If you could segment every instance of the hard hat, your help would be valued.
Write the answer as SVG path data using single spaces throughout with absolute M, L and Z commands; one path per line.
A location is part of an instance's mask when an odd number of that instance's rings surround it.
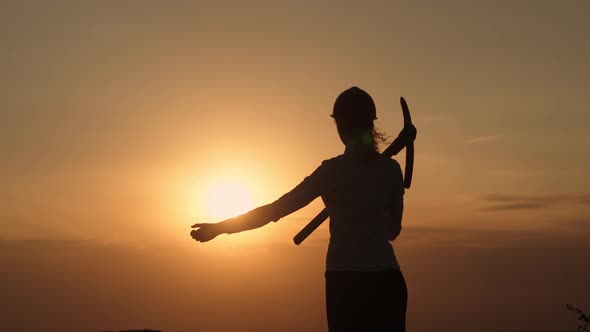
M 340 94 L 336 99 L 331 116 L 337 120 L 352 121 L 360 121 L 373 120 L 377 119 L 376 114 L 376 108 L 373 100 L 369 94 L 363 90 L 357 87 L 351 87 Z

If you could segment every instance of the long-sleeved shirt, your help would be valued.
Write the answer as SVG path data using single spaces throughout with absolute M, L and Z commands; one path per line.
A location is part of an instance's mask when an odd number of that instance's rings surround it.
M 395 160 L 381 156 L 371 160 L 356 157 L 347 149 L 344 154 L 324 161 L 316 170 L 292 190 L 270 204 L 253 211 L 264 219 L 275 221 L 307 205 L 320 195 L 330 215 L 330 239 L 326 262 L 326 271 L 378 271 L 399 267 L 392 247 L 389 241 L 397 236 L 401 230 L 401 219 L 403 208 L 403 179 L 400 166 Z

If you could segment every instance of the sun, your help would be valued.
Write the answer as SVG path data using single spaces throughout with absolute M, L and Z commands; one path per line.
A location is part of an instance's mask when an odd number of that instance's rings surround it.
M 226 182 L 213 185 L 206 196 L 206 212 L 209 217 L 221 219 L 227 219 L 244 213 L 254 208 L 254 202 L 252 192 L 245 186 L 238 182 Z

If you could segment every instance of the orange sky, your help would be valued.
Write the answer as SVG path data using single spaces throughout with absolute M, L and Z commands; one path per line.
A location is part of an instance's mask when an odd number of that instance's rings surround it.
M 235 324 L 252 331 L 261 329 L 324 330 L 323 265 L 328 233 L 322 228 L 300 247 L 292 246 L 291 237 L 322 208 L 320 200 L 276 224 L 252 233 L 221 237 L 210 244 L 195 244 L 188 237 L 189 225 L 197 220 L 211 221 L 202 207 L 208 188 L 236 175 L 252 191 L 255 204 L 269 203 L 293 187 L 324 160 L 344 151 L 329 114 L 337 94 L 354 84 L 366 90 L 375 98 L 381 130 L 395 136 L 402 126 L 399 95 L 407 98 L 418 131 L 413 187 L 406 193 L 405 231 L 395 245 L 410 287 L 409 331 L 423 332 L 460 327 L 470 331 L 548 328 L 564 329 L 574 320 L 563 311 L 569 301 L 589 308 L 590 289 L 587 282 L 590 226 L 590 140 L 587 92 L 590 87 L 589 5 L 585 1 L 453 2 L 345 2 L 228 2 L 181 4 L 158 2 L 16 2 L 0 4 L 0 184 L 0 261 L 3 269 L 0 284 L 11 295 L 0 300 L 10 331 L 70 331 L 148 327 L 177 331 L 225 331 Z M 40 318 L 29 322 L 31 311 Z

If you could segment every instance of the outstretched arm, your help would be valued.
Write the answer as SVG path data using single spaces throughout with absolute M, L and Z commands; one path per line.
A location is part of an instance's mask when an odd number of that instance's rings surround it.
M 191 226 L 193 228 L 198 228 L 191 231 L 191 237 L 196 240 L 202 242 L 206 242 L 221 234 L 228 234 L 235 233 L 258 228 L 263 226 L 272 221 L 273 222 L 270 211 L 273 207 L 269 204 L 255 209 L 245 214 L 217 223 L 210 224 L 206 223 L 198 223 Z
M 247 213 L 218 223 L 210 224 L 198 223 L 193 225 L 192 228 L 198 228 L 190 232 L 192 238 L 201 242 L 206 242 L 211 240 L 217 236 L 225 233 L 230 234 L 258 228 L 263 226 L 273 221 L 277 221 L 281 218 L 294 212 L 307 205 L 320 195 L 322 189 L 325 185 L 324 164 L 315 170 L 315 171 L 292 190 L 274 202 L 270 204 L 259 207 Z

